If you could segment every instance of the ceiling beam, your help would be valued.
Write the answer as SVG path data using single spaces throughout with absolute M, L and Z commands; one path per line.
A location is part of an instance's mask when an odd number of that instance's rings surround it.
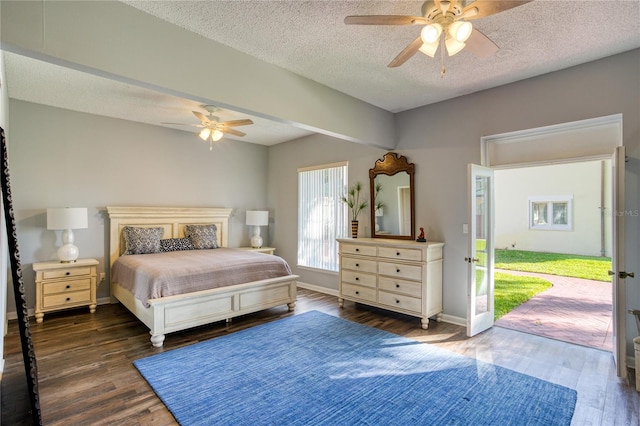
M 346 140 L 387 149 L 395 149 L 394 116 L 389 112 L 303 77 L 166 22 L 119 2 L 69 1 L 4 1 L 0 2 L 0 48 L 25 55 L 184 98 L 207 103 L 291 125 Z

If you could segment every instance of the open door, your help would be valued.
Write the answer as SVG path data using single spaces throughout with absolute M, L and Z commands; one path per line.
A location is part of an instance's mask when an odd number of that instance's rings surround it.
M 626 377 L 626 327 L 625 314 L 626 301 L 625 280 L 628 275 L 633 278 L 634 274 L 625 272 L 625 237 L 624 233 L 625 219 L 625 146 L 619 146 L 614 153 L 612 161 L 613 169 L 612 177 L 613 195 L 612 246 L 612 271 L 608 271 L 612 278 L 612 305 L 613 335 L 612 339 L 613 353 L 618 377 Z
M 471 337 L 493 326 L 494 322 L 494 201 L 494 174 L 492 169 L 472 164 L 468 164 L 468 208 L 469 256 L 464 259 L 468 265 L 468 299 L 467 322 L 467 335 Z

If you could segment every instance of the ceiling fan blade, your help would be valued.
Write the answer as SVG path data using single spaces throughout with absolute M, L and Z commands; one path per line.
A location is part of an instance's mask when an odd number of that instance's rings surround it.
M 211 121 L 203 114 L 197 111 L 192 111 L 192 112 L 203 124 L 207 125 L 211 123 Z
M 239 119 L 241 120 L 236 120 L 228 121 L 220 123 L 220 125 L 228 127 L 232 127 L 239 126 L 249 125 L 253 124 L 253 121 L 249 119 Z
M 522 0 L 518 1 L 514 0 L 476 0 L 476 1 L 468 5 L 462 9 L 462 15 L 467 14 L 466 19 L 470 20 L 472 19 L 476 19 L 495 14 L 530 2 L 532 0 Z M 475 7 L 478 12 L 474 15 L 472 11 Z
M 362 16 L 348 16 L 344 19 L 344 23 L 350 25 L 423 25 L 429 22 L 424 17 L 397 15 L 364 15 Z
M 413 41 L 402 51 L 388 64 L 388 67 L 397 67 L 403 64 L 414 55 L 418 52 L 419 48 L 421 47 L 423 43 L 420 36 Z
M 465 43 L 466 43 L 465 49 L 466 49 L 475 56 L 479 58 L 486 58 L 496 53 L 500 49 L 494 42 L 481 32 L 474 28 L 470 36 Z
M 222 127 L 224 128 L 218 128 L 219 131 L 241 137 L 246 135 L 246 133 L 230 128 L 226 128 Z

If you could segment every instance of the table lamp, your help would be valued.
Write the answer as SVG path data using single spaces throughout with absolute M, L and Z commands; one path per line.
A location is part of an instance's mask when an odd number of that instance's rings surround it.
M 63 230 L 62 235 L 62 239 L 63 245 L 57 250 L 58 259 L 63 263 L 72 263 L 76 261 L 79 255 L 79 249 L 73 244 L 74 240 L 73 229 L 83 229 L 88 228 L 88 223 L 87 208 L 47 208 L 47 229 L 52 230 Z
M 260 234 L 260 226 L 264 226 L 268 225 L 268 211 L 264 211 L 248 210 L 246 213 L 246 225 L 250 226 L 254 226 L 253 233 L 251 240 L 251 246 L 254 248 L 258 248 L 262 247 L 263 243 L 263 239 Z

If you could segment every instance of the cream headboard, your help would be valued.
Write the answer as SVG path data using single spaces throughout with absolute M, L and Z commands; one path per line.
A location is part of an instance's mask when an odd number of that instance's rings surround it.
M 164 228 L 163 238 L 177 238 L 184 237 L 184 227 L 188 224 L 216 224 L 218 244 L 223 247 L 228 246 L 228 221 L 233 209 L 229 208 L 191 208 L 169 207 L 107 207 L 110 224 L 110 267 L 126 249 L 122 232 L 123 226 L 150 227 L 160 227 Z

